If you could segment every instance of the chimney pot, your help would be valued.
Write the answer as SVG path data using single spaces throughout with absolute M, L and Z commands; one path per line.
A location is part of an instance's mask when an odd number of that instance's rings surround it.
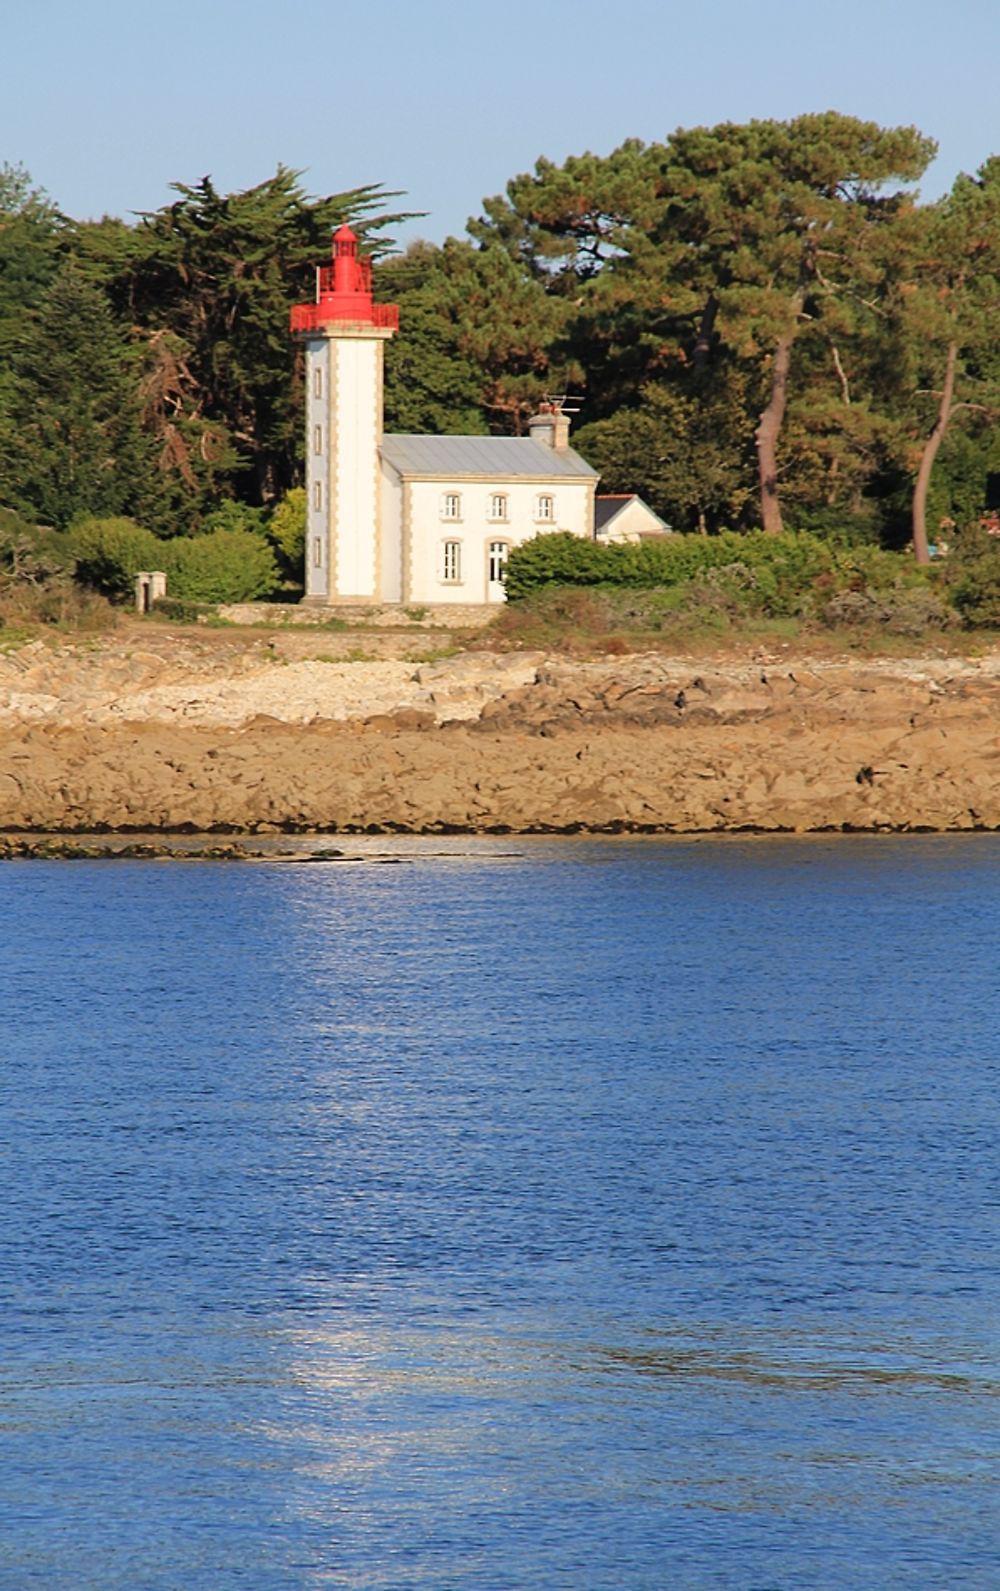
M 556 451 L 566 450 L 569 444 L 570 419 L 556 403 L 541 403 L 537 414 L 529 419 L 529 434 L 532 439 Z

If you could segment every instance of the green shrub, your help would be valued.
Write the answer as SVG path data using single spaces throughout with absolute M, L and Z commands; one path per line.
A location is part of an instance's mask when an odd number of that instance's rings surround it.
M 744 605 L 780 616 L 801 610 L 804 595 L 814 583 L 833 574 L 835 553 L 823 542 L 807 533 L 788 532 L 778 536 L 724 532 L 714 538 L 682 534 L 648 539 L 635 544 L 606 545 L 563 533 L 538 537 L 512 550 L 506 571 L 507 597 L 515 601 L 548 584 L 583 585 L 603 584 L 640 589 L 677 586 L 707 575 L 708 571 L 739 567 L 750 571 L 753 579 L 744 579 L 743 586 L 756 594 L 753 602 Z
M 265 510 L 231 499 L 224 499 L 202 519 L 198 535 L 210 535 L 222 531 L 230 532 L 245 531 L 264 537 L 267 533 Z
M 953 531 L 948 540 L 948 552 L 945 567 L 949 575 L 971 564 L 1000 555 L 1000 538 L 991 534 L 983 522 L 975 522 Z
M 77 577 L 111 599 L 125 599 L 133 594 L 135 576 L 142 570 L 163 570 L 166 545 L 152 533 L 129 518 L 85 518 L 72 526 L 69 533 L 69 543 L 75 555 Z
M 257 534 L 245 530 L 221 531 L 192 538 L 180 538 L 160 544 L 162 563 L 168 577 L 168 595 L 182 600 L 205 603 L 223 603 L 247 601 L 270 594 L 279 582 L 279 570 L 270 545 Z
M 507 569 L 507 596 L 514 602 L 552 587 L 584 587 L 657 592 L 664 609 L 705 617 L 816 620 L 826 623 L 878 624 L 905 635 L 948 623 L 947 605 L 938 593 L 942 571 L 919 568 L 908 554 L 890 552 L 870 544 L 835 544 L 803 531 L 778 534 L 724 532 L 714 537 L 681 534 L 624 545 L 607 545 L 564 534 L 542 536 L 512 550 Z M 994 538 L 977 557 L 1000 555 Z M 964 586 L 952 600 L 972 602 Z M 838 606 L 838 595 L 859 597 Z
M 1000 552 L 966 564 L 960 573 L 947 586 L 947 597 L 967 627 L 1000 628 Z
M 615 580 L 616 563 L 612 555 L 618 550 L 565 532 L 560 532 L 536 537 L 512 549 L 505 571 L 505 587 L 508 600 L 516 601 L 547 585 L 591 585 L 605 583 L 620 583 Z
M 947 558 L 941 565 L 946 597 L 968 627 L 1000 628 L 1000 538 L 990 536 L 983 525 L 974 524 L 962 529 L 952 538 Z
M 606 584 L 623 587 L 644 588 L 678 585 L 711 570 L 739 564 L 751 568 L 761 589 L 767 588 L 768 600 L 781 606 L 793 601 L 793 596 L 833 569 L 835 554 L 825 543 L 807 533 L 787 532 L 779 536 L 727 532 L 711 537 L 683 534 L 646 539 L 636 544 L 604 544 L 564 533 L 540 536 L 513 549 L 506 569 L 507 596 L 514 601 L 547 584 L 586 585 Z
M 878 591 L 848 590 L 839 592 L 824 605 L 820 616 L 826 624 L 835 628 L 856 627 L 875 629 L 893 635 L 919 637 L 929 630 L 944 629 L 955 623 L 955 614 L 941 595 L 927 584 L 915 585 L 900 581 L 890 589 Z
M 167 596 L 158 598 L 153 604 L 152 611 L 159 616 L 178 623 L 189 624 L 196 623 L 201 618 L 214 612 L 214 605 Z
M 708 569 L 676 589 L 679 609 L 689 612 L 698 611 L 702 616 L 712 611 L 734 617 L 743 614 L 757 614 L 765 609 L 768 599 L 770 581 L 760 579 L 760 573 L 744 562 L 739 561 Z
M 300 583 L 304 582 L 304 563 L 307 514 L 306 493 L 304 488 L 292 488 L 275 508 L 268 523 L 268 533 L 290 578 Z
M 878 544 L 880 524 L 878 503 L 868 500 L 863 500 L 854 511 L 848 512 L 839 507 L 795 505 L 789 511 L 797 529 L 817 536 L 835 547 L 844 548 Z
M 12 583 L 37 585 L 70 577 L 74 571 L 76 559 L 68 538 L 64 533 L 31 524 L 12 510 L 0 507 L 0 581 L 5 585 Z
M 35 625 L 55 626 L 70 631 L 97 631 L 114 627 L 118 617 L 103 596 L 80 588 L 72 578 L 77 560 L 68 534 L 30 524 L 12 510 L 0 508 L 0 627 L 8 640 L 13 636 L 28 636 Z

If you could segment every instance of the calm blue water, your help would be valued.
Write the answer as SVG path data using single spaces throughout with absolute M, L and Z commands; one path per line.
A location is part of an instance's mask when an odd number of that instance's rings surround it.
M 793 1591 L 1000 1586 L 1000 1345 L 997 1308 L 1000 839 L 757 842 L 390 842 L 403 865 L 10 864 L 0 869 L 4 1025 L 0 1357 L 0 1585 L 7 1591 L 303 1591 L 307 1589 Z

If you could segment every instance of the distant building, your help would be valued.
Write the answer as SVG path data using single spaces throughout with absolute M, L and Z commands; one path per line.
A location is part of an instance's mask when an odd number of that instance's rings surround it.
M 671 533 L 671 528 L 636 494 L 601 494 L 595 498 L 594 533 L 597 540 L 606 542 L 633 543 L 651 537 L 657 537 Z
M 455 601 L 473 603 L 504 601 L 503 572 L 510 548 L 542 532 L 560 530 L 591 537 L 597 473 L 564 443 L 544 440 L 557 429 L 534 426 L 530 438 L 386 435 L 382 442 L 383 600 L 424 603 Z
M 564 531 L 589 539 L 631 540 L 669 528 L 636 497 L 597 500 L 619 505 L 602 531 L 594 518 L 598 474 L 569 445 L 569 419 L 558 403 L 546 404 L 530 421 L 528 438 L 383 434 L 383 346 L 398 328 L 398 308 L 373 302 L 370 263 L 359 256 L 356 235 L 345 225 L 334 235 L 332 265 L 318 271 L 316 303 L 295 306 L 290 329 L 303 340 L 305 353 L 307 462 L 306 601 L 315 605 L 481 603 L 504 601 L 503 572 L 511 548 L 544 531 Z

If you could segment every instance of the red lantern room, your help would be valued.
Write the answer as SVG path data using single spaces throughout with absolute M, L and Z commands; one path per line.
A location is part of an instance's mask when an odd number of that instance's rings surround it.
M 310 334 L 332 323 L 349 323 L 355 326 L 369 326 L 392 331 L 398 330 L 399 320 L 398 306 L 372 303 L 371 261 L 358 255 L 358 238 L 348 225 L 344 223 L 334 235 L 332 242 L 332 265 L 318 269 L 316 303 L 294 305 L 290 317 L 290 328 L 293 333 Z

